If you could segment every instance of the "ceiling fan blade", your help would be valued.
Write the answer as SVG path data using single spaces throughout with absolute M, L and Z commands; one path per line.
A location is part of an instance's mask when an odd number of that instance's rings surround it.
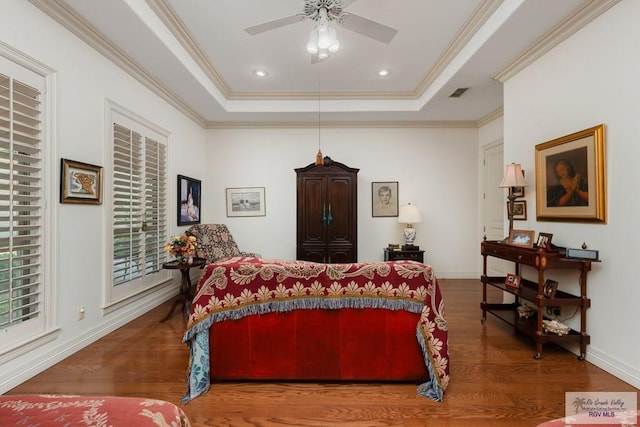
M 339 0 L 339 3 L 344 7 L 348 6 L 358 0 Z
M 298 22 L 304 20 L 307 16 L 303 14 L 297 14 L 287 17 L 281 18 L 271 21 L 260 24 L 246 28 L 245 29 L 246 32 L 251 35 L 254 35 Z
M 384 43 L 390 43 L 398 31 L 397 29 L 375 22 L 363 17 L 349 13 L 345 13 L 345 16 L 341 19 L 340 24 L 342 27 L 361 34 Z

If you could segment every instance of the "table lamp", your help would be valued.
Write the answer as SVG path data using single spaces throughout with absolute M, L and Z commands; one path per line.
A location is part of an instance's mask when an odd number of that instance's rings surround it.
M 524 178 L 524 175 L 520 164 L 512 163 L 507 167 L 503 180 L 498 187 L 503 188 L 508 188 L 508 202 L 509 235 L 505 238 L 505 242 L 508 242 L 513 230 L 514 202 L 517 197 L 515 192 L 515 188 L 528 186 Z
M 410 203 L 401 207 L 398 218 L 398 223 L 402 223 L 406 225 L 404 231 L 405 245 L 402 250 L 418 250 L 419 248 L 413 245 L 417 231 L 413 228 L 413 224 L 423 222 L 419 211 L 416 206 Z

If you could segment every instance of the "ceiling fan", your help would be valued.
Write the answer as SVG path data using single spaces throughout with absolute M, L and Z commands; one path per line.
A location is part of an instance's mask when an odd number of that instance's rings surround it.
M 390 43 L 396 34 L 398 30 L 344 10 L 349 5 L 357 0 L 304 0 L 304 12 L 290 16 L 281 18 L 246 28 L 244 29 L 249 35 L 254 35 L 258 34 L 298 22 L 306 19 L 325 25 L 334 21 L 339 26 L 384 43 Z

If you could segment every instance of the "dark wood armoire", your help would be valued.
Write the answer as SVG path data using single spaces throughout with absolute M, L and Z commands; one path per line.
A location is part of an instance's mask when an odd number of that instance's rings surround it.
M 323 165 L 311 164 L 305 167 L 295 169 L 297 177 L 297 259 L 323 263 L 340 263 L 357 262 L 357 176 L 359 169 L 352 168 L 325 156 Z

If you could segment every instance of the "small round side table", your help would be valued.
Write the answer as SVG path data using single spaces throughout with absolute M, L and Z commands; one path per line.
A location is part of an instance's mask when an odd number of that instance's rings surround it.
M 194 257 L 192 263 L 181 263 L 177 261 L 173 261 L 167 262 L 162 265 L 163 269 L 179 269 L 182 275 L 179 298 L 174 303 L 169 312 L 160 322 L 166 321 L 172 314 L 176 306 L 180 303 L 182 303 L 182 309 L 186 316 L 188 317 L 193 296 L 192 293 L 192 285 L 189 272 L 191 268 L 200 267 L 204 266 L 207 259 Z

